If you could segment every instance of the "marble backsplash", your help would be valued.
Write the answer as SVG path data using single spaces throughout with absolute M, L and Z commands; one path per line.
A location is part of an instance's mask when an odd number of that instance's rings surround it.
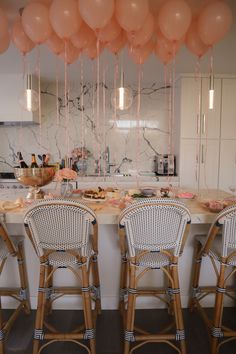
M 32 153 L 41 154 L 49 152 L 51 156 L 51 162 L 59 162 L 76 147 L 85 146 L 91 153 L 87 161 L 87 173 L 92 175 L 95 171 L 103 174 L 109 170 L 112 172 L 131 173 L 135 174 L 136 171 L 153 171 L 155 154 L 162 154 L 170 152 L 170 126 L 170 111 L 171 89 L 158 83 L 142 86 L 139 100 L 137 87 L 132 86 L 133 104 L 129 110 L 122 112 L 114 109 L 111 104 L 112 85 L 102 83 L 98 86 L 91 83 L 85 83 L 82 88 L 80 84 L 70 84 L 69 94 L 65 101 L 64 85 L 46 84 L 41 85 L 41 96 L 42 116 L 40 125 L 16 126 L 0 126 L 0 171 L 11 171 L 11 167 L 17 164 L 16 153 L 20 150 L 26 162 L 30 163 Z M 137 108 L 140 102 L 140 110 Z

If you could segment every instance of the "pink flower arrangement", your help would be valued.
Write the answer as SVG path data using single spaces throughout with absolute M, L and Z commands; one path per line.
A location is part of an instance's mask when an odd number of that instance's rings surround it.
M 77 173 L 73 170 L 69 168 L 64 168 L 62 169 L 57 171 L 55 175 L 55 181 L 60 182 L 70 180 L 75 180 L 77 177 Z
M 81 158 L 82 159 L 87 159 L 91 154 L 91 153 L 87 148 L 83 147 L 77 147 L 72 150 L 71 154 L 73 161 L 77 161 Z

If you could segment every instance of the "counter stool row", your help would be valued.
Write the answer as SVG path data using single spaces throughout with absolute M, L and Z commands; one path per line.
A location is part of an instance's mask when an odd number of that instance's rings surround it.
M 33 354 L 38 354 L 47 346 L 57 341 L 71 341 L 86 349 L 87 353 L 96 354 L 96 317 L 101 311 L 100 284 L 97 258 L 98 254 L 98 227 L 95 212 L 83 203 L 64 199 L 55 199 L 35 203 L 27 211 L 24 218 L 25 229 L 39 259 L 40 271 L 38 297 L 33 344 Z M 121 212 L 119 219 L 119 234 L 121 250 L 120 311 L 123 317 L 124 329 L 124 353 L 128 354 L 150 342 L 155 343 L 163 342 L 182 354 L 187 353 L 181 303 L 178 268 L 178 261 L 183 251 L 191 220 L 189 211 L 182 202 L 170 199 L 145 199 L 128 207 Z M 223 309 L 223 299 L 226 294 L 234 299 L 235 289 L 227 285 L 228 281 L 234 274 L 236 270 L 236 205 L 228 208 L 218 214 L 207 236 L 196 236 L 195 263 L 193 274 L 193 292 L 190 302 L 190 309 L 198 309 L 203 316 L 210 334 L 211 354 L 216 354 L 224 342 L 236 339 L 236 331 L 222 325 Z M 3 322 L 1 309 L 0 313 L 0 353 L 4 353 L 4 344 L 8 333 L 20 311 L 30 312 L 27 276 L 24 260 L 23 238 L 19 237 L 14 238 L 9 236 L 2 217 L 0 224 L 0 275 L 8 256 L 16 257 L 18 261 L 20 280 L 20 288 L 0 288 L 0 296 L 10 296 L 18 300 L 19 305 L 7 322 Z M 47 321 L 47 314 L 51 313 L 53 301 L 62 296 L 71 294 L 81 296 L 83 305 L 84 325 L 69 333 L 61 333 Z M 135 327 L 135 309 L 136 299 L 140 296 L 153 296 L 161 300 L 166 304 L 169 314 L 173 315 L 173 323 L 158 333 L 149 333 L 143 328 Z M 210 257 L 216 274 L 216 287 L 202 287 L 199 283 L 202 261 L 205 256 Z M 63 286 L 55 288 L 52 276 L 62 268 L 72 272 L 78 280 L 78 286 L 72 287 Z M 155 283 L 152 288 L 139 287 L 139 281 L 146 273 L 162 271 L 165 278 L 165 287 L 159 287 Z M 209 320 L 200 304 L 203 297 L 215 293 L 215 307 L 213 320 Z

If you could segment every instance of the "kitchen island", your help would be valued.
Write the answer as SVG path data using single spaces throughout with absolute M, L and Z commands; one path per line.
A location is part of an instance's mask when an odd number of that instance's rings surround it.
M 118 309 L 119 293 L 120 255 L 117 223 L 120 209 L 110 205 L 108 201 L 104 202 L 91 202 L 87 204 L 96 212 L 99 228 L 99 266 L 101 287 L 102 309 Z M 194 235 L 206 232 L 216 215 L 203 206 L 200 198 L 184 201 L 189 209 L 191 214 L 191 224 L 190 231 L 180 263 L 180 280 L 182 300 L 183 307 L 187 307 L 190 290 L 190 285 L 193 251 Z M 30 243 L 26 236 L 25 243 L 26 260 L 29 278 L 29 286 L 32 308 L 36 308 L 39 265 L 38 260 Z M 19 235 L 20 234 L 24 235 L 23 218 L 25 207 L 13 210 L 4 212 L 3 217 L 11 234 Z M 2 286 L 15 286 L 17 281 L 17 276 L 14 276 L 17 270 L 14 266 L 13 262 L 9 261 L 8 267 L 6 267 L 2 275 Z M 59 309 L 68 308 L 73 309 L 80 308 L 81 304 L 77 297 L 71 296 L 61 298 L 55 302 L 54 306 Z M 63 285 L 69 285 L 75 281 L 74 275 L 66 270 L 60 270 L 60 278 L 55 273 L 55 283 L 60 285 L 60 280 L 63 276 Z M 137 302 L 138 307 L 143 308 L 149 308 L 163 306 L 157 299 L 146 298 L 144 299 L 139 298 Z M 226 197 L 226 194 L 218 191 L 201 191 L 201 198 L 207 195 L 208 198 L 217 199 Z M 201 281 L 209 283 L 212 278 L 212 271 L 209 264 L 208 271 L 204 275 Z M 14 200 L 17 196 L 6 192 L 4 200 Z M 153 274 L 150 273 L 142 280 L 144 284 L 148 284 Z M 162 275 L 157 272 L 157 286 L 163 283 Z M 9 302 L 9 300 L 2 305 L 7 308 L 14 306 L 14 301 Z M 214 303 L 210 300 L 205 305 L 210 306 Z M 18 196 L 22 196 L 25 192 L 21 192 Z M 81 199 L 77 198 L 78 202 Z

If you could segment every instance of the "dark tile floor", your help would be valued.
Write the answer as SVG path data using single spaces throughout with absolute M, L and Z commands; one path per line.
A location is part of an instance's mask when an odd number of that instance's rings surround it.
M 103 310 L 97 321 L 97 354 L 122 354 L 122 322 L 118 311 L 105 311 Z M 32 333 L 34 322 L 34 311 L 29 317 L 22 314 L 15 324 L 7 341 L 7 350 L 6 354 L 32 354 Z M 208 337 L 206 330 L 202 321 L 197 313 L 191 313 L 186 309 L 184 312 L 184 316 L 187 339 L 187 352 L 190 354 L 209 354 Z M 168 317 L 165 310 L 138 310 L 136 313 L 137 326 L 152 330 L 158 329 L 168 321 Z M 81 311 L 54 311 L 50 317 L 50 322 L 59 324 L 60 329 L 69 329 L 76 324 L 81 315 Z M 50 346 L 42 351 L 42 354 L 84 354 L 88 353 L 75 344 L 66 342 L 60 342 Z M 136 354 L 171 354 L 176 352 L 167 345 L 155 343 L 146 345 L 141 348 L 133 352 Z M 225 310 L 227 325 L 236 327 L 236 309 L 232 308 Z M 223 346 L 219 354 L 236 354 L 236 341 L 233 341 Z

